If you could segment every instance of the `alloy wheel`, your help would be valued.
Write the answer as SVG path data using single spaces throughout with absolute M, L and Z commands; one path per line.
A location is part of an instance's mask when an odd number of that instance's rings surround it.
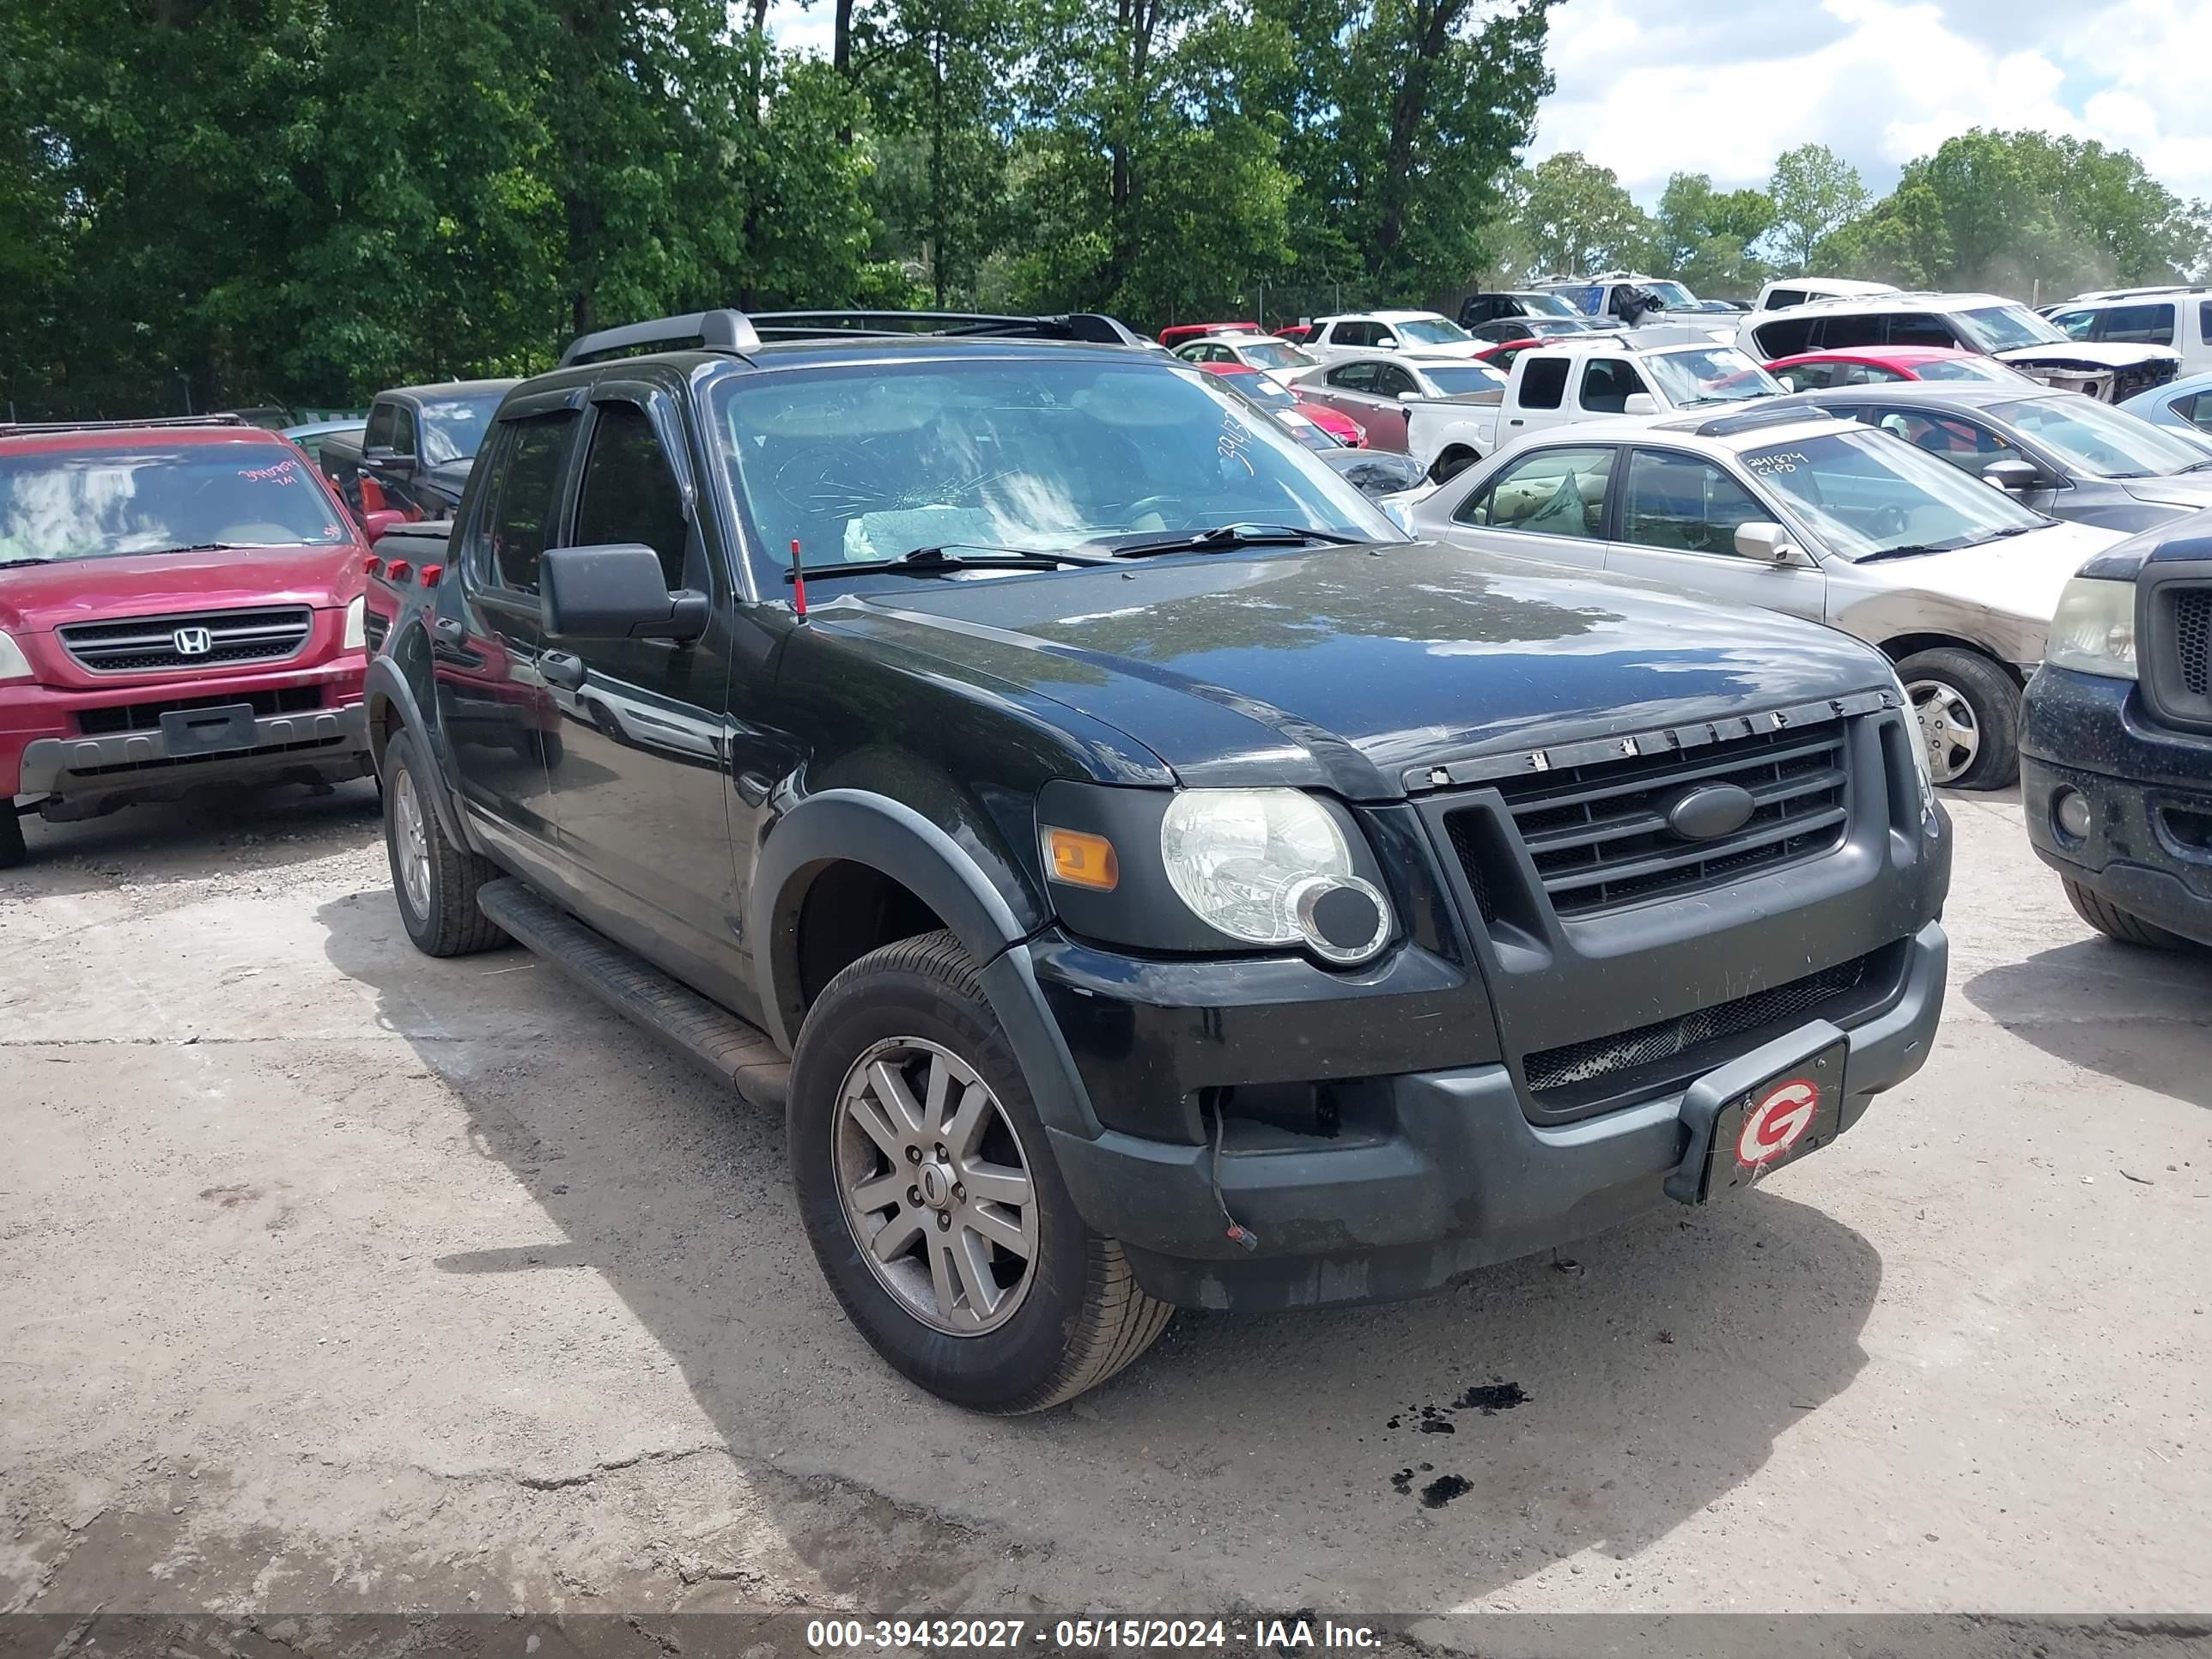
M 403 768 L 398 770 L 393 796 L 398 872 L 409 906 L 416 916 L 427 918 L 429 913 L 432 882 L 427 829 L 418 792 L 409 770 Z
M 874 1043 L 850 1067 L 840 1089 L 833 1129 L 836 1180 L 845 1218 L 862 1257 L 876 1278 L 915 1318 L 941 1333 L 968 1337 L 995 1329 L 1014 1316 L 1027 1293 L 1039 1254 L 1036 1191 L 1026 1153 L 1008 1114 L 988 1085 L 958 1055 L 926 1039 L 904 1036 Z

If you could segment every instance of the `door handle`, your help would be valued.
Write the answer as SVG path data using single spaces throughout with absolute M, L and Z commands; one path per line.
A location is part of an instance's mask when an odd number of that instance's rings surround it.
M 1521 417 L 1511 417 L 1509 421 L 1508 424 L 1516 427 L 1523 425 L 1525 421 Z
M 585 680 L 586 670 L 582 659 L 570 653 L 550 651 L 542 653 L 537 662 L 541 676 L 548 684 L 572 691 L 580 690 Z

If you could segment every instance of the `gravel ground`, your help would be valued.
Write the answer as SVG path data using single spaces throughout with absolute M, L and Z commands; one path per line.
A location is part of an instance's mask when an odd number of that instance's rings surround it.
M 1313 1606 L 1386 1611 L 2142 1612 L 2212 1608 L 2211 1292 L 2212 962 L 2134 953 L 2087 937 L 2028 852 L 2014 799 L 1959 801 L 1951 1002 L 1935 1059 L 1844 1140 L 1730 1208 L 1663 1215 L 1577 1248 L 1578 1274 L 1540 1261 L 1495 1268 L 1435 1300 L 1304 1317 L 1182 1316 L 1146 1361 L 1070 1409 L 1013 1421 L 975 1419 L 923 1397 L 880 1365 L 838 1314 L 796 1229 L 776 1123 L 732 1101 L 515 950 L 440 963 L 411 951 L 395 917 L 368 785 L 29 827 L 34 861 L 0 881 L 0 1610 L 665 1612 L 769 1607 L 1014 1610 Z

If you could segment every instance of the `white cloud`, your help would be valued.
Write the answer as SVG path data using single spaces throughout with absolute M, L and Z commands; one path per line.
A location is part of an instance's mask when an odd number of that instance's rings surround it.
M 1809 141 L 1826 143 L 1858 166 L 1872 188 L 1887 189 L 1902 165 L 1972 126 L 2049 130 L 2131 149 L 2177 194 L 2212 198 L 2212 110 L 2191 66 L 2212 23 L 2201 0 L 1578 0 L 1553 12 L 1552 60 L 1559 86 L 1541 112 L 1532 158 L 1573 149 L 1613 169 L 1637 196 L 1650 201 L 1671 172 L 1705 172 L 1725 187 L 1764 181 L 1780 151 Z

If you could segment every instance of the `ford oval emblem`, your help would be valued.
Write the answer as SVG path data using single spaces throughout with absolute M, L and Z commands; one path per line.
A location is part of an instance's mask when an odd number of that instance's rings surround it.
M 1708 841 L 1724 836 L 1742 827 L 1750 818 L 1755 808 L 1755 799 L 1747 789 L 1730 783 L 1711 783 L 1692 789 L 1680 797 L 1668 812 L 1668 824 L 1678 836 L 1692 841 Z

